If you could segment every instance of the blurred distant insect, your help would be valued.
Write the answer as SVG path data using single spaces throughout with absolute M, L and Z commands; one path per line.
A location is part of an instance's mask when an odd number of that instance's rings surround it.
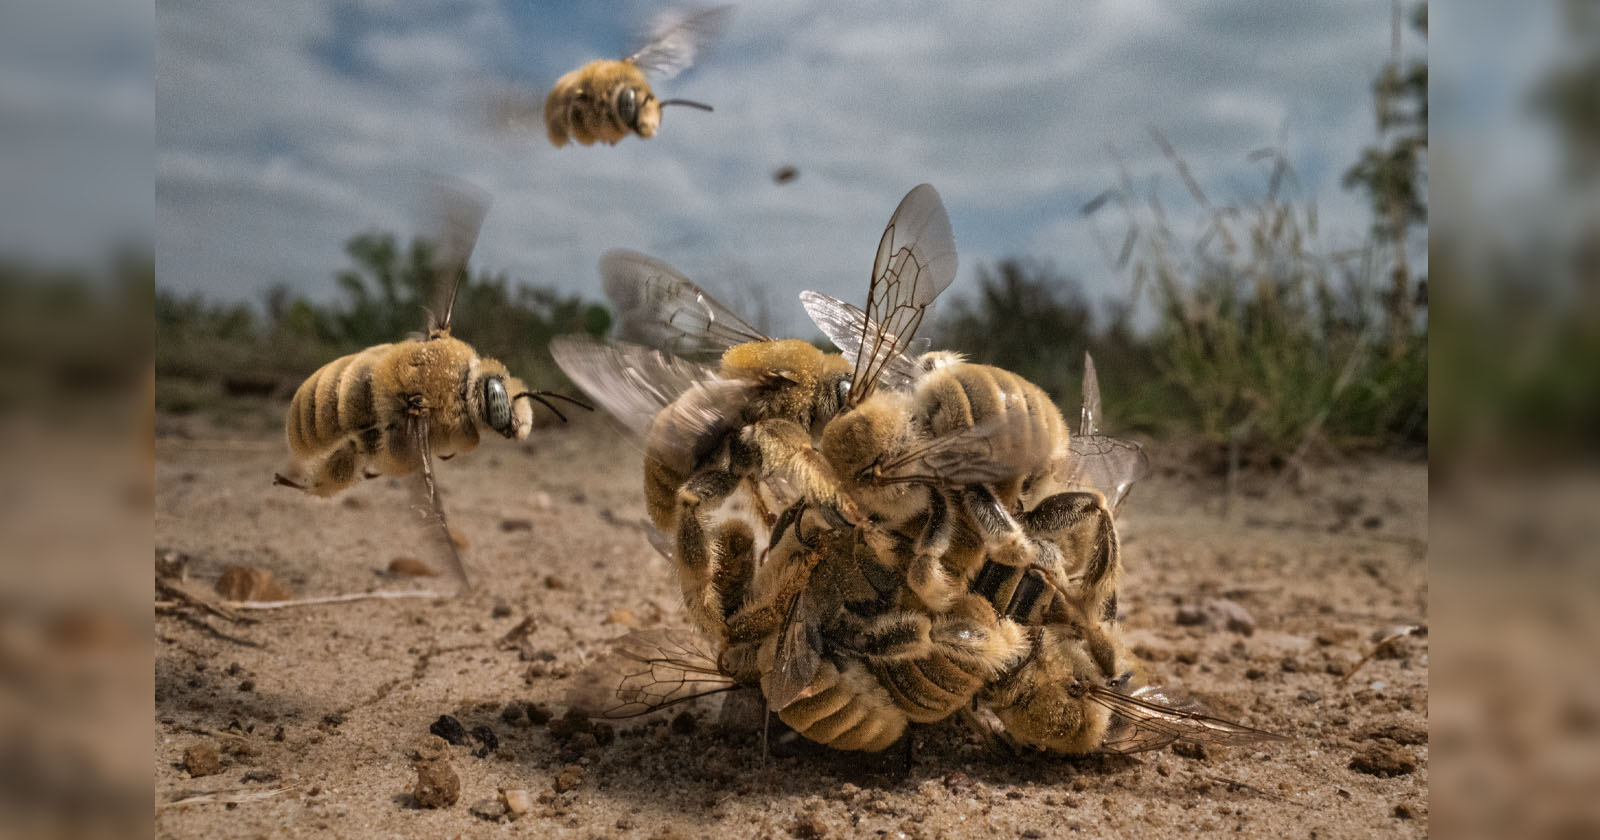
M 632 132 L 643 138 L 654 137 L 660 122 L 662 106 L 681 105 L 712 111 L 709 105 L 682 99 L 659 100 L 652 90 L 646 74 L 669 80 L 694 63 L 698 53 L 719 36 L 731 12 L 731 5 L 697 9 L 680 9 L 664 13 L 655 23 L 644 46 L 623 60 L 595 60 L 560 77 L 545 99 L 543 111 L 545 125 L 551 143 L 558 148 L 572 140 L 586 146 L 598 141 L 615 144 Z
M 781 185 L 790 183 L 798 177 L 799 172 L 797 168 L 791 165 L 784 165 L 773 170 L 771 176 L 774 183 Z
M 321 496 L 331 496 L 364 478 L 407 475 L 420 471 L 423 494 L 458 578 L 466 585 L 466 575 L 447 524 L 435 484 L 432 461 L 435 452 L 443 460 L 475 448 L 484 429 L 510 439 L 525 439 L 532 429 L 534 401 L 543 404 L 563 420 L 567 419 L 545 397 L 561 399 L 589 410 L 589 405 L 560 394 L 530 390 L 498 360 L 479 356 L 471 346 L 450 334 L 453 306 L 488 205 L 485 195 L 461 185 L 439 190 L 443 235 L 436 249 L 435 286 L 443 292 L 439 312 L 428 311 L 426 334 L 372 347 L 325 364 L 299 386 L 289 406 L 285 431 L 299 481 L 278 474 L 273 482 Z

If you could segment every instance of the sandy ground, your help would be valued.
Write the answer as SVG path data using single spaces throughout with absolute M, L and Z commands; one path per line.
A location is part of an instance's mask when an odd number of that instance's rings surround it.
M 1169 749 L 1134 757 L 1067 758 L 994 752 L 954 722 L 914 729 L 914 750 L 862 756 L 774 740 L 764 760 L 759 733 L 720 724 L 716 701 L 588 731 L 562 721 L 563 695 L 581 667 L 629 627 L 686 626 L 667 567 L 633 523 L 643 518 L 635 451 L 603 423 L 592 419 L 515 445 L 494 441 L 439 468 L 454 528 L 465 537 L 476 589 L 460 599 L 369 601 L 251 613 L 260 623 L 237 624 L 212 616 L 158 614 L 156 621 L 154 769 L 157 837 L 697 837 L 1238 836 L 1355 837 L 1428 834 L 1428 639 L 1408 636 L 1340 681 L 1389 627 L 1427 621 L 1427 478 L 1424 464 L 1372 461 L 1318 469 L 1298 488 L 1238 499 L 1223 519 L 1218 480 L 1185 474 L 1167 455 L 1124 508 L 1126 634 L 1157 680 L 1207 697 L 1215 713 L 1291 736 L 1292 742 L 1255 747 Z M 281 438 L 267 429 L 246 434 L 186 420 L 163 420 L 157 446 L 156 545 L 188 554 L 188 585 L 206 592 L 229 563 L 269 569 L 298 596 L 450 586 L 446 579 L 401 579 L 385 572 L 395 556 L 416 555 L 398 482 L 376 479 L 328 502 L 269 485 L 283 461 Z M 442 714 L 495 733 L 498 749 L 449 746 L 447 760 L 460 780 L 459 802 L 437 810 L 418 806 L 411 753 Z M 478 816 L 502 789 L 529 791 L 532 811 L 514 822 Z M 184 752 L 195 746 L 220 748 L 221 772 L 191 777 Z M 246 802 L 169 804 L 200 793 L 275 791 L 278 796 Z M 1252 626 L 1229 627 L 1200 607 L 1213 598 L 1239 606 Z M 530 617 L 535 629 L 520 647 L 495 642 Z

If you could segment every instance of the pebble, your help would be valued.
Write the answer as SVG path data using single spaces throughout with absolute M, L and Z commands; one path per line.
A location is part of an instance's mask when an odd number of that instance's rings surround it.
M 1389 777 L 1409 774 L 1417 768 L 1416 758 L 1410 751 L 1387 740 L 1380 740 L 1370 744 L 1358 752 L 1351 760 L 1349 766 L 1351 770 L 1379 777 Z
M 449 715 L 441 715 L 429 728 L 429 732 L 443 739 L 451 745 L 466 745 L 469 741 L 468 733 L 457 719 Z
M 585 771 L 581 765 L 569 764 L 557 775 L 554 781 L 554 788 L 557 793 L 565 793 L 578 787 L 584 781 Z
M 514 789 L 506 790 L 502 789 L 501 793 L 507 810 L 514 820 L 531 813 L 534 805 L 533 799 L 527 790 L 521 789 Z
M 508 808 L 505 802 L 499 798 L 486 798 L 474 802 L 469 809 L 470 813 L 482 819 L 493 822 L 498 822 L 506 818 L 508 813 Z
M 215 584 L 215 591 L 225 599 L 233 601 L 276 601 L 290 599 L 290 593 L 275 577 L 270 571 L 253 567 L 238 565 L 230 565 L 223 572 Z

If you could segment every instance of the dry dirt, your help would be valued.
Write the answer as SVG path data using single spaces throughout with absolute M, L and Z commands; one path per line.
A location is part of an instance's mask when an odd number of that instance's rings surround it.
M 1127 572 L 1122 600 L 1126 633 L 1156 680 L 1201 694 L 1218 714 L 1293 737 L 1285 744 L 1078 758 L 996 753 L 954 722 L 917 728 L 913 751 L 844 755 L 775 737 L 765 759 L 759 733 L 720 724 L 715 701 L 586 732 L 560 720 L 571 676 L 628 627 L 685 626 L 669 571 L 634 523 L 643 517 L 636 452 L 599 420 L 590 419 L 517 445 L 493 441 L 439 469 L 476 588 L 459 599 L 366 601 L 253 612 L 254 625 L 186 613 L 157 615 L 155 673 L 155 830 L 160 837 L 528 836 L 589 838 L 1194 836 L 1357 837 L 1428 834 L 1428 639 L 1411 636 L 1389 646 L 1346 682 L 1339 681 L 1372 647 L 1372 634 L 1427 619 L 1427 478 L 1424 464 L 1375 461 L 1316 469 L 1302 487 L 1237 500 L 1224 520 L 1217 479 L 1186 475 L 1168 459 L 1134 493 L 1122 516 Z M 167 419 L 158 438 L 156 544 L 189 555 L 188 584 L 205 592 L 229 564 L 264 567 L 297 596 L 450 587 L 448 580 L 391 576 L 391 561 L 416 555 L 398 482 L 373 480 L 329 502 L 269 484 L 284 458 L 279 436 Z M 499 747 L 445 746 L 443 758 L 458 777 L 459 799 L 448 808 L 419 807 L 413 756 L 441 714 L 493 732 Z M 501 789 L 528 791 L 529 813 L 514 821 L 493 818 Z M 184 755 L 196 746 L 217 748 L 221 772 L 191 777 Z M 271 798 L 171 804 L 197 794 L 277 791 Z M 495 642 L 527 618 L 534 629 L 521 648 Z

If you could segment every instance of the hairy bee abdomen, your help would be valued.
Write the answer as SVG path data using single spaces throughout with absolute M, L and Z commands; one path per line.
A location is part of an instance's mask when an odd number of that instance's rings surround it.
M 927 425 L 926 432 L 934 437 L 957 433 L 979 424 L 1004 416 L 1019 421 L 1000 424 L 990 432 L 990 437 L 1006 436 L 1007 440 L 996 442 L 999 449 L 1018 454 L 1019 462 L 1038 464 L 1032 477 L 1049 474 L 1069 441 L 1067 428 L 1059 410 L 1045 391 L 1023 377 L 1003 369 L 987 365 L 964 363 L 942 368 L 934 372 L 918 390 L 916 416 Z M 1014 487 L 996 487 L 996 493 L 1008 502 L 1013 502 L 1024 481 L 1010 482 Z
M 395 345 L 383 344 L 336 359 L 317 370 L 299 386 L 290 404 L 286 419 L 286 432 L 290 449 L 298 458 L 309 459 L 323 455 L 343 443 L 353 434 L 376 423 L 377 417 L 372 385 L 373 367 Z
M 1021 628 L 1012 622 L 998 620 L 994 610 L 981 598 L 968 594 L 958 599 L 948 611 L 934 618 L 929 633 L 930 648 L 925 655 L 888 662 L 874 662 L 872 670 L 896 703 L 911 721 L 922 723 L 942 720 L 965 705 L 987 684 L 1024 656 L 1028 642 Z
M 840 750 L 879 751 L 893 744 L 903 733 L 908 720 L 906 714 L 893 700 L 876 677 L 859 661 L 846 661 L 841 668 L 825 660 L 803 697 L 780 709 L 777 716 L 786 724 L 810 740 Z

